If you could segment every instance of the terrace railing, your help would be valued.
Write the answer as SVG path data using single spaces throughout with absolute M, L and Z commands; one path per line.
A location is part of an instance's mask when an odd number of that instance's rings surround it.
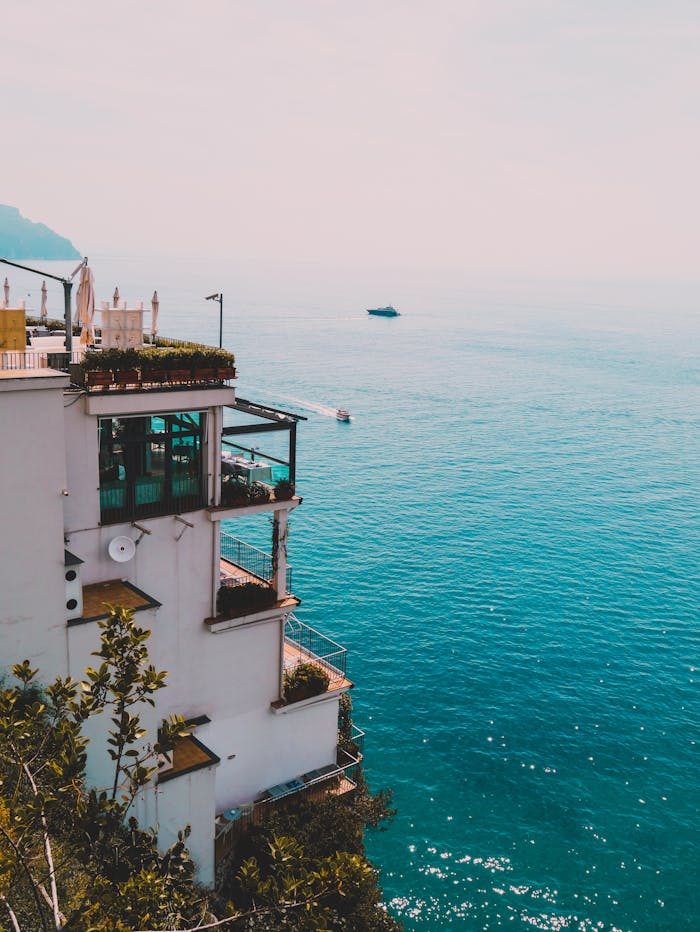
M 220 538 L 220 549 L 222 558 L 244 569 L 249 573 L 268 583 L 273 583 L 273 568 L 271 555 L 229 534 L 222 532 Z M 288 565 L 286 582 L 287 592 L 292 592 L 292 567 Z
M 70 352 L 33 349 L 25 351 L 0 351 L 0 369 L 4 370 L 49 368 L 68 373 L 70 363 L 79 363 L 83 352 L 77 351 Z
M 310 662 L 316 663 L 323 668 L 330 678 L 329 690 L 339 686 L 345 679 L 347 650 L 332 640 L 311 627 L 299 621 L 294 614 L 290 614 L 285 625 L 285 642 L 294 648 L 294 661 L 288 666 L 289 670 L 301 663 Z

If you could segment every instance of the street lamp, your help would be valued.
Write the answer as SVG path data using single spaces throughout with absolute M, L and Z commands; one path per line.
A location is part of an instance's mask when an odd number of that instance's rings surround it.
M 219 344 L 219 347 L 222 348 L 222 334 L 223 312 L 223 293 L 215 293 L 205 297 L 205 300 L 211 300 L 218 301 L 220 310 Z

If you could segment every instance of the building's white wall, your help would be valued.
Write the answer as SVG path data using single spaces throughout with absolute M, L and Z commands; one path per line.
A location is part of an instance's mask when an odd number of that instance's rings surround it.
M 187 842 L 189 850 L 197 868 L 196 877 L 202 883 L 211 887 L 214 882 L 214 847 L 215 813 L 214 807 L 216 767 L 212 766 L 180 776 L 158 785 L 156 792 L 157 817 L 159 846 L 164 850 L 177 840 L 177 834 L 187 824 L 191 825 L 191 834 Z
M 227 808 L 251 801 L 262 790 L 297 777 L 303 773 L 336 762 L 338 701 L 337 697 L 282 715 L 274 715 L 270 708 L 259 707 L 245 713 L 217 719 L 197 730 L 197 736 L 222 759 L 217 774 L 216 797 L 216 812 L 221 812 Z
M 86 396 L 80 396 L 76 399 L 68 397 L 64 413 L 65 421 L 66 453 L 67 474 L 71 493 L 66 502 L 65 515 L 66 532 L 76 529 L 95 527 L 99 524 L 99 472 L 97 418 L 85 416 Z
M 42 680 L 47 681 L 66 671 L 66 610 L 63 523 L 64 489 L 67 489 L 63 424 L 63 378 L 54 379 L 17 379 L 17 390 L 3 380 L 0 398 L 0 524 L 2 530 L 2 546 L 0 552 L 0 631 L 2 639 L 0 655 L 4 667 L 27 658 L 40 668 Z

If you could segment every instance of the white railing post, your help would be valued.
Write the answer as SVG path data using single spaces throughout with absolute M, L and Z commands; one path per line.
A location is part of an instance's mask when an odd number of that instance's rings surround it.
M 273 555 L 273 586 L 279 598 L 284 598 L 287 594 L 287 548 L 288 526 L 288 512 L 285 508 L 274 512 L 274 532 L 278 538 L 273 541 L 272 551 Z

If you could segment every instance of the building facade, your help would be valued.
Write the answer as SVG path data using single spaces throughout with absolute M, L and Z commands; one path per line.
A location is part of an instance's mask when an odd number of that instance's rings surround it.
M 109 604 L 133 608 L 139 625 L 152 631 L 148 649 L 155 669 L 168 671 L 167 687 L 156 694 L 156 707 L 145 707 L 141 715 L 152 741 L 162 720 L 175 713 L 191 723 L 192 736 L 181 740 L 135 806 L 139 822 L 158 829 L 160 846 L 167 847 L 187 823 L 192 828 L 189 844 L 202 883 L 213 884 L 217 864 L 244 827 L 296 792 L 339 793 L 353 788 L 352 773 L 359 757 L 338 749 L 339 697 L 352 686 L 345 673 L 345 650 L 296 619 L 287 549 L 288 517 L 302 502 L 296 493 L 296 421 L 291 415 L 237 400 L 230 373 L 207 371 L 170 378 L 138 369 L 125 378 L 97 381 L 40 365 L 28 358 L 18 367 L 0 369 L 0 508 L 4 532 L 0 579 L 0 653 L 4 669 L 27 657 L 46 683 L 59 675 L 81 679 L 100 641 L 99 619 L 106 616 Z M 88 779 L 93 786 L 107 786 L 113 773 L 104 745 L 106 722 L 91 721 Z M 323 675 L 315 690 L 285 691 L 285 675 L 308 663 Z M 236 533 L 236 524 L 249 528 L 256 521 L 270 533 L 270 552 L 251 546 Z M 274 447 L 274 457 L 261 452 L 263 441 Z

